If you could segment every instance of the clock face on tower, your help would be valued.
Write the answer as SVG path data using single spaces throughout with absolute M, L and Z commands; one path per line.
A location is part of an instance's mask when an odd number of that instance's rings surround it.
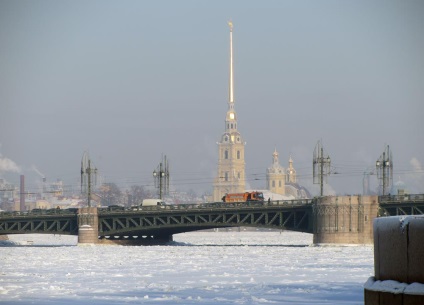
M 234 113 L 232 111 L 229 116 L 231 120 L 232 118 L 232 121 L 235 117 Z

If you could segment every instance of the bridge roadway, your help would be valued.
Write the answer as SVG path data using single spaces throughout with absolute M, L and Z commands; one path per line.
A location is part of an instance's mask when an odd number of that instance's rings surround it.
M 320 213 L 323 207 L 319 206 L 321 198 L 317 198 L 305 200 L 275 201 L 260 203 L 249 202 L 239 203 L 219 203 L 172 205 L 157 207 L 141 207 L 129 209 L 105 209 L 99 208 L 96 214 L 98 226 L 98 235 L 100 239 L 137 239 L 149 237 L 162 240 L 170 240 L 174 234 L 204 229 L 246 226 L 290 230 L 312 233 L 318 232 L 316 227 L 324 219 L 333 216 Z M 79 214 L 77 209 L 50 210 L 35 210 L 28 212 L 0 212 L 0 235 L 40 233 L 51 234 L 78 235 L 80 226 L 91 222 L 86 214 Z M 424 214 L 424 193 L 415 195 L 389 196 L 378 196 L 378 216 L 413 215 Z

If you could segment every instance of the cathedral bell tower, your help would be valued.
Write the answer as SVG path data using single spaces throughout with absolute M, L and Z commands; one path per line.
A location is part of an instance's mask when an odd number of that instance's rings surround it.
M 240 193 L 245 191 L 245 172 L 244 149 L 245 144 L 240 134 L 237 129 L 237 117 L 234 106 L 233 51 L 233 43 L 232 39 L 233 29 L 233 25 L 231 21 L 229 22 L 230 32 L 230 58 L 229 93 L 228 110 L 226 114 L 225 125 L 225 130 L 218 145 L 219 156 L 218 157 L 218 174 L 214 181 L 213 201 L 221 201 L 223 196 L 227 193 Z

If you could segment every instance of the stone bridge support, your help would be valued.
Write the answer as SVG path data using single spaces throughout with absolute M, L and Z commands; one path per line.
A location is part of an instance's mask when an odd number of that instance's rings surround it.
M 373 240 L 373 233 L 372 220 L 377 217 L 378 209 L 378 196 L 364 196 L 356 195 L 354 196 L 329 196 L 317 198 L 313 208 L 314 226 L 313 230 L 314 234 L 313 239 L 314 244 L 326 243 L 349 244 L 372 244 Z
M 96 207 L 86 207 L 78 209 L 78 245 L 91 244 L 95 244 L 99 242 L 98 235 L 98 211 Z
M 387 217 L 375 219 L 374 224 L 374 269 L 375 277 L 371 277 L 366 283 L 364 289 L 364 293 L 365 305 L 378 305 L 382 304 L 405 305 L 413 305 L 424 304 L 424 249 L 423 245 L 424 235 L 424 216 L 411 216 Z

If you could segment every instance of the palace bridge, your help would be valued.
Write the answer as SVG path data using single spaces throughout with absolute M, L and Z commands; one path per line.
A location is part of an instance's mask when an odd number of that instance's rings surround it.
M 372 220 L 376 217 L 402 215 L 424 215 L 424 193 L 416 195 L 388 196 L 339 196 L 317 197 L 313 199 L 263 202 L 218 203 L 193 204 L 139 207 L 126 209 L 98 208 L 37 210 L 26 212 L 0 212 L 0 235 L 41 233 L 48 234 L 78 235 L 81 243 L 88 242 L 93 243 L 105 241 L 171 241 L 174 234 L 206 229 L 232 227 L 256 227 L 304 232 L 314 234 L 314 242 L 372 243 Z

